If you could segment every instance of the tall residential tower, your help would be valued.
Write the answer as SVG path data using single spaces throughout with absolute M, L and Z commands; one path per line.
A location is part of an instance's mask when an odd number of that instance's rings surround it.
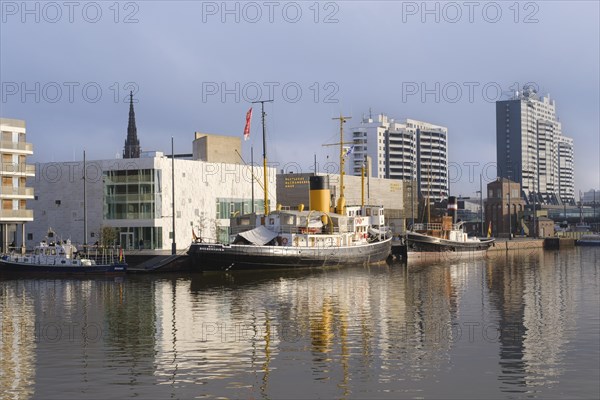
M 409 119 L 398 122 L 383 114 L 379 114 L 375 120 L 371 116 L 363 119 L 360 125 L 352 130 L 352 140 L 354 144 L 353 161 L 349 164 L 350 174 L 360 175 L 362 166 L 369 158 L 372 165 L 370 175 L 379 178 L 407 180 L 417 180 L 420 195 L 433 201 L 440 201 L 448 197 L 448 159 L 447 128 L 425 122 Z
M 518 182 L 527 201 L 533 201 L 533 197 L 537 195 L 537 202 L 548 204 L 570 203 L 574 201 L 573 172 L 573 140 L 562 135 L 562 127 L 556 115 L 555 101 L 550 99 L 549 95 L 540 98 L 532 87 L 525 87 L 522 92 L 518 92 L 513 99 L 496 102 L 496 141 L 498 176 Z

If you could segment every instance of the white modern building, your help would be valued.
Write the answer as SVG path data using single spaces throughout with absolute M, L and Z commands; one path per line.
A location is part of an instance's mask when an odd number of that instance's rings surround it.
M 36 191 L 36 199 L 31 204 L 34 220 L 29 226 L 26 244 L 30 248 L 44 238 L 48 229 L 52 228 L 60 238 L 69 239 L 79 244 L 92 244 L 98 241 L 103 227 L 111 227 L 117 229 L 117 240 L 124 248 L 170 250 L 172 245 L 173 219 L 175 214 L 175 241 L 178 249 L 188 248 L 194 234 L 207 239 L 216 239 L 226 234 L 230 217 L 252 211 L 252 178 L 251 167 L 244 165 L 175 158 L 173 175 L 172 159 L 159 152 L 146 152 L 139 158 L 88 161 L 85 165 L 86 186 L 85 207 L 87 218 L 87 232 L 84 231 L 84 162 L 41 163 L 36 165 L 37 175 L 31 182 Z M 275 208 L 276 180 L 276 168 L 268 168 L 270 210 Z M 256 181 L 254 207 L 257 212 L 263 212 L 264 204 L 260 185 Z M 262 183 L 263 167 L 253 167 L 256 180 Z M 175 195 L 174 211 L 172 205 L 173 182 Z
M 33 211 L 27 208 L 27 200 L 34 199 L 34 192 L 32 188 L 27 186 L 27 178 L 35 176 L 35 166 L 27 164 L 27 157 L 33 154 L 33 145 L 26 142 L 26 126 L 23 120 L 0 118 L 0 200 L 1 204 L 0 211 L 0 252 L 5 252 L 9 247 L 21 247 L 24 241 L 25 233 L 25 223 L 33 221 Z
M 537 202 L 548 204 L 555 204 L 574 201 L 573 184 L 572 139 L 562 137 L 562 127 L 557 117 L 555 101 L 550 99 L 549 95 L 540 98 L 534 88 L 526 87 L 511 100 L 500 101 L 496 102 L 496 130 L 498 175 L 520 183 L 523 194 L 530 203 L 537 194 Z M 565 157 L 562 170 L 559 161 L 561 144 Z M 565 182 L 564 191 L 561 183 Z
M 408 119 L 398 122 L 383 114 L 378 114 L 375 120 L 371 117 L 363 118 L 361 124 L 352 130 L 352 141 L 354 145 L 352 161 L 348 165 L 348 173 L 354 175 L 360 175 L 362 165 L 370 166 L 369 175 L 376 178 L 381 178 L 405 180 L 417 180 L 419 188 L 419 193 L 422 198 L 428 198 L 432 201 L 440 201 L 448 197 L 448 155 L 447 128 L 418 120 Z

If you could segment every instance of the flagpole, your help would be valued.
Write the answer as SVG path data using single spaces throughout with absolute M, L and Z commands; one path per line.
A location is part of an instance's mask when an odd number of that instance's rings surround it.
M 266 139 L 265 118 L 266 114 L 264 110 L 264 102 L 273 102 L 273 100 L 262 100 L 251 102 L 254 103 L 261 103 L 262 124 L 263 144 L 263 173 L 264 183 L 263 187 L 264 193 L 264 214 L 269 216 L 268 184 L 267 158 L 266 156 L 267 152 L 266 143 Z
M 251 147 L 251 176 L 252 174 L 251 180 L 251 199 L 252 203 L 251 208 L 253 214 L 255 213 L 255 209 L 254 184 L 254 172 L 253 167 L 254 169 L 253 152 L 253 147 Z

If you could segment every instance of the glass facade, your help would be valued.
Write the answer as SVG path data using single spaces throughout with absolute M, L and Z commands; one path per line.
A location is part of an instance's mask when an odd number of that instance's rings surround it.
M 150 169 L 142 169 L 138 170 L 110 170 L 104 172 L 104 219 L 109 220 L 136 219 L 151 219 L 160 218 L 159 212 L 157 212 L 157 206 L 161 204 L 160 170 Z
M 252 212 L 252 202 L 250 199 L 222 198 L 216 198 L 216 219 L 228 219 L 232 217 L 250 213 Z M 264 200 L 255 200 L 255 213 L 264 213 Z
M 117 244 L 128 250 L 158 249 L 162 248 L 162 227 L 116 227 L 117 235 Z

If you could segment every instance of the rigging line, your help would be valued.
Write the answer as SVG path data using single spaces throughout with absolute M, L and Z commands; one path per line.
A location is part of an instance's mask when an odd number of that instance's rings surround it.
M 264 191 L 264 186 L 258 178 L 251 172 L 251 173 L 255 180 Z M 235 150 L 236 154 L 237 154 L 244 164 L 245 166 L 250 167 L 237 150 L 236 148 Z M 273 197 L 273 195 L 271 191 L 270 190 L 266 191 L 268 192 L 269 196 Z M 257 167 L 261 167 L 262 168 L 261 166 L 257 166 Z

